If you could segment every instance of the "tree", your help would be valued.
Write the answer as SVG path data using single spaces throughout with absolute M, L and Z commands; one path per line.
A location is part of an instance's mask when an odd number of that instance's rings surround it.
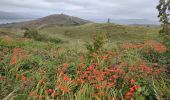
M 166 34 L 166 35 L 170 34 L 169 31 L 169 18 L 168 18 L 170 15 L 170 0 L 159 0 L 159 6 L 158 4 L 157 8 L 159 12 L 159 13 L 158 17 L 160 18 L 160 22 L 162 22 L 163 26 L 162 32 Z

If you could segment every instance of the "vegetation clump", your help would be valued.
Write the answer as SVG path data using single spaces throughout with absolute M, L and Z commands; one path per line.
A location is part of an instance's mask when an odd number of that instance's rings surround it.
M 46 34 L 40 34 L 38 30 L 34 28 L 29 28 L 31 29 L 26 29 L 26 31 L 24 33 L 24 37 L 27 38 L 33 39 L 37 41 L 48 42 L 57 43 L 61 43 L 64 42 L 60 39 L 55 37 L 52 37 Z

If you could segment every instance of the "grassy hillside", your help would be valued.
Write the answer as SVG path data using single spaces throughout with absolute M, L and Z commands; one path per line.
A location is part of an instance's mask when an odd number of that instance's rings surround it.
M 143 100 L 170 99 L 170 83 L 168 67 L 170 63 L 169 41 L 163 42 L 163 39 L 158 35 L 158 28 L 129 26 L 125 26 L 110 24 L 85 24 L 87 25 L 75 26 L 47 26 L 39 29 L 39 33 L 40 39 L 23 38 L 24 31 L 18 28 L 1 28 L 0 31 L 1 38 L 0 39 L 0 99 L 11 100 L 9 99 L 20 100 L 92 100 L 109 100 L 120 99 L 128 100 L 132 99 L 139 100 Z M 51 42 L 55 39 L 60 39 L 64 42 Z
M 93 35 L 98 34 L 104 33 L 108 34 L 112 41 L 117 41 L 130 40 L 134 41 L 135 40 L 141 40 L 149 38 L 155 38 L 157 37 L 159 28 L 142 27 L 138 26 L 125 26 L 121 25 L 107 24 L 85 24 L 87 25 L 83 25 L 74 27 L 62 27 L 56 26 L 50 27 L 46 27 L 41 30 L 41 32 L 44 32 L 57 35 L 59 34 L 66 35 L 64 36 L 76 39 L 85 39 L 83 40 L 89 39 L 91 40 Z

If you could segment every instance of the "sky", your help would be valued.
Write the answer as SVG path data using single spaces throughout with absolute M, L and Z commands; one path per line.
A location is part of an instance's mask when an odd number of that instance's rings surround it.
M 94 20 L 103 20 L 108 18 L 115 19 L 142 19 L 157 20 L 158 11 L 156 9 L 156 5 L 158 4 L 158 0 L 0 0 L 0 11 L 2 11 L 18 13 L 30 16 L 36 16 L 41 17 L 46 16 L 52 14 L 58 14 L 62 13 L 87 19 Z

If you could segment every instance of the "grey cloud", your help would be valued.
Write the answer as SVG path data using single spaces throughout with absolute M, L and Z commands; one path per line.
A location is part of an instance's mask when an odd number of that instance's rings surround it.
M 120 19 L 118 18 L 135 19 L 143 19 L 141 18 L 147 19 L 151 19 L 156 20 L 157 18 L 157 14 L 156 5 L 158 4 L 158 0 L 0 0 L 0 10 L 3 11 L 7 11 L 21 13 L 30 13 L 41 16 L 45 16 L 49 14 L 58 13 L 64 13 L 88 19 L 105 19 L 109 17 L 109 18 Z

